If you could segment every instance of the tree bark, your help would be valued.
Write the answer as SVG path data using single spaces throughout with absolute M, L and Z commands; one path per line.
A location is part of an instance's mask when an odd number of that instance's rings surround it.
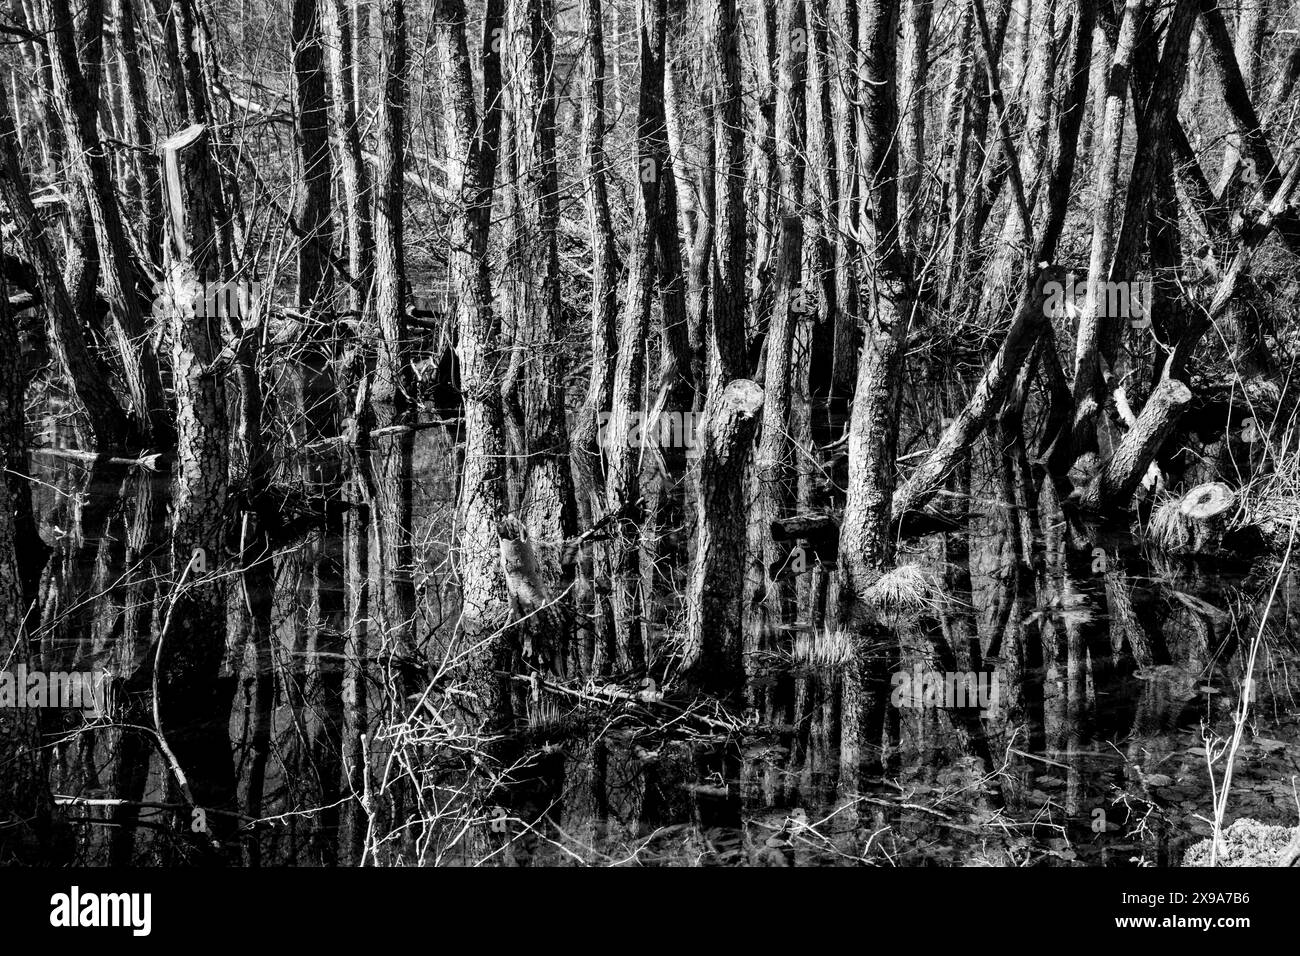
M 65 140 L 94 229 L 96 244 L 105 261 L 101 275 L 112 320 L 113 340 L 131 402 L 132 421 L 144 438 L 164 447 L 171 442 L 172 426 L 164 396 L 157 360 L 141 313 L 136 270 L 116 201 L 108 161 L 100 145 L 97 118 L 100 63 L 103 8 L 101 0 L 93 0 L 87 11 L 88 22 L 94 23 L 91 48 L 95 61 L 87 66 L 95 75 L 95 82 L 88 82 L 78 58 L 76 37 L 67 0 L 46 0 L 51 42 L 52 75 L 56 94 L 62 101 Z
M 658 435 L 657 423 L 649 421 L 649 410 L 641 404 L 647 366 L 646 343 L 650 334 L 656 266 L 655 249 L 660 185 L 666 147 L 666 133 L 663 105 L 665 3 L 661 0 L 643 0 L 638 9 L 641 84 L 638 109 L 636 183 L 628 258 L 628 288 L 618 339 L 619 343 L 608 431 L 609 465 L 606 506 L 611 512 L 640 500 L 640 449 L 636 434 Z M 645 665 L 641 620 L 645 613 L 641 584 L 637 528 L 626 520 L 618 526 L 611 549 L 616 640 L 620 666 L 639 670 Z
M 1098 445 L 1096 427 L 1104 399 L 1101 366 L 1102 344 L 1116 318 L 1106 315 L 1097 294 L 1110 270 L 1117 234 L 1119 168 L 1129 92 L 1129 71 L 1142 20 L 1149 15 L 1147 0 L 1127 0 L 1109 73 L 1104 115 L 1100 117 L 1101 135 L 1095 138 L 1096 145 L 1092 236 L 1086 301 L 1077 333 L 1075 355 L 1073 446 L 1076 458 L 1095 455 Z
M 1151 394 L 1134 424 L 1118 445 L 1114 452 L 1082 494 L 1081 505 L 1094 511 L 1123 506 L 1128 502 L 1158 451 L 1192 398 L 1191 390 L 1183 383 L 1175 379 L 1165 379 Z
M 735 0 L 709 0 L 707 7 L 708 65 L 713 85 L 714 156 L 713 161 L 714 194 L 713 261 L 710 282 L 707 391 L 711 393 L 746 374 L 744 322 L 746 233 L 744 135 L 740 79 L 739 22 Z
M 897 233 L 897 142 L 894 131 L 898 113 L 896 79 L 896 40 L 899 0 L 870 0 L 863 8 L 859 28 L 866 68 L 860 92 L 864 100 L 863 124 L 859 131 L 859 171 L 866 187 L 861 221 L 869 255 L 862 301 L 869 306 L 848 435 L 848 483 L 838 562 L 840 602 L 836 627 L 848 630 L 853 651 L 844 673 L 841 759 L 847 783 L 854 782 L 863 762 L 875 763 L 871 750 L 880 746 L 883 727 L 885 674 L 889 658 L 873 646 L 887 641 L 886 632 L 873 624 L 866 591 L 893 560 L 891 525 L 904 344 L 915 301 Z
M 487 252 L 500 133 L 501 47 L 505 5 L 499 0 L 490 1 L 484 23 L 482 109 L 475 104 L 472 71 L 466 38 L 466 12 L 463 0 L 443 2 L 433 31 L 442 73 L 443 126 L 448 155 L 448 186 L 460 205 L 452 211 L 450 230 L 450 273 L 456 302 L 457 342 L 465 410 L 465 452 L 457 515 L 462 545 L 459 568 L 462 585 L 462 612 L 459 630 L 467 656 L 466 679 L 477 698 L 475 709 L 480 724 L 490 731 L 507 727 L 512 716 L 508 681 L 497 673 L 509 659 L 503 633 L 509 610 L 499 552 L 498 526 L 505 512 L 504 426 L 497 352 L 500 327 L 493 310 Z
M 559 181 L 556 165 L 556 94 L 554 88 L 554 8 L 551 0 L 514 0 L 509 33 L 527 47 L 516 60 L 522 72 L 514 81 L 518 110 L 514 124 L 516 143 L 522 168 L 517 183 L 524 227 L 525 312 L 516 319 L 521 323 L 520 338 L 525 344 L 525 448 L 528 453 L 523 514 L 545 579 L 553 585 L 557 604 L 552 610 L 564 616 L 571 603 L 567 594 L 573 566 L 562 562 L 563 543 L 576 535 L 578 528 L 565 410 L 561 281 L 558 245 Z M 568 658 L 570 634 L 555 634 L 565 645 L 549 649 L 554 661 L 561 662 Z
M 734 380 L 723 389 L 712 393 L 700 436 L 701 448 L 696 549 L 687 590 L 687 626 L 681 671 L 692 689 L 732 701 L 742 684 L 740 583 L 743 569 L 744 537 L 742 480 L 745 458 L 763 407 L 764 391 L 751 380 Z
M 30 199 L 26 178 L 20 165 L 17 149 L 17 136 L 9 109 L 9 94 L 0 83 L 0 190 L 16 222 L 19 244 L 34 273 L 45 309 L 49 343 L 53 350 L 57 366 L 87 424 L 89 444 L 100 449 L 119 447 L 126 434 L 127 420 L 111 388 L 106 371 L 86 343 L 80 319 L 77 315 L 47 237 L 46 229 Z

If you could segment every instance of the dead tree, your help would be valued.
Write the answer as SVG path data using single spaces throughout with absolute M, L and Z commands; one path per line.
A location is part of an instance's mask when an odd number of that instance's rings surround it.
M 218 567 L 224 555 L 225 516 L 229 478 L 229 441 L 223 382 L 214 372 L 216 347 L 224 335 L 220 319 L 196 301 L 204 284 L 221 280 L 214 250 L 216 172 L 209 151 L 207 126 L 195 124 L 161 144 L 168 183 L 168 261 L 173 306 L 171 320 L 173 382 L 177 408 L 177 442 L 171 556 L 175 587 L 165 632 L 159 636 L 155 708 L 179 764 L 193 779 L 193 797 L 204 807 L 231 809 L 235 791 L 226 724 L 235 680 L 220 677 L 226 650 L 226 587 Z
M 1126 505 L 1181 413 L 1192 400 L 1191 390 L 1183 383 L 1175 379 L 1166 379 L 1151 394 L 1136 421 L 1120 442 L 1108 460 L 1083 492 L 1081 499 L 1083 505 L 1091 510 L 1100 511 L 1106 508 Z

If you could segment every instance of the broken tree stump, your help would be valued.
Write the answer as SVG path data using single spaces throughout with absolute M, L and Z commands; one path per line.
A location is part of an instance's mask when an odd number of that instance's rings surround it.
M 1187 519 L 1191 533 L 1191 551 L 1202 552 L 1216 548 L 1221 541 L 1236 502 L 1236 495 L 1230 487 L 1220 482 L 1209 482 L 1197 486 L 1185 494 L 1179 505 L 1179 511 Z

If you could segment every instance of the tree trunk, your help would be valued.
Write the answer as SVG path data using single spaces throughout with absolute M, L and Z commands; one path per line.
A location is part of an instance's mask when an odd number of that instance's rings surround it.
M 893 561 L 891 525 L 904 341 L 915 301 L 897 233 L 897 144 L 894 133 L 898 113 L 896 79 L 896 40 L 899 0 L 871 0 L 864 6 L 859 27 L 866 67 L 860 92 L 865 102 L 859 140 L 859 161 L 867 203 L 861 215 L 869 254 L 863 300 L 869 307 L 848 436 L 848 487 L 839 545 L 839 605 L 836 626 L 847 631 L 853 649 L 844 673 L 841 757 L 845 783 L 852 785 L 863 762 L 876 763 L 872 750 L 882 740 L 888 655 L 875 645 L 891 643 L 892 635 L 873 623 L 866 590 Z
M 86 13 L 95 38 L 91 48 L 95 61 L 87 67 L 95 73 L 95 82 L 89 83 L 78 60 L 76 39 L 67 0 L 47 0 L 47 19 L 50 25 L 52 74 L 56 95 L 62 100 L 65 140 L 94 229 L 97 246 L 106 263 L 101 275 L 112 320 L 113 340 L 131 401 L 133 422 L 143 437 L 159 446 L 170 444 L 172 426 L 164 396 L 157 360 L 141 312 L 136 273 L 124 225 L 121 221 L 107 158 L 99 145 L 97 115 L 103 9 L 101 0 L 93 0 Z
M 640 500 L 640 449 L 636 434 L 659 434 L 642 402 L 645 381 L 656 265 L 655 246 L 658 230 L 659 195 L 666 145 L 666 132 L 663 109 L 664 30 L 667 5 L 661 0 L 643 0 L 638 9 L 641 84 L 638 109 L 636 183 L 628 258 L 628 290 L 618 338 L 619 343 L 608 431 L 609 466 L 606 507 L 612 512 Z M 641 585 L 637 529 L 628 521 L 621 522 L 611 547 L 616 638 L 620 666 L 637 670 L 644 667 L 644 637 L 641 624 L 645 611 Z
M 442 73 L 443 126 L 448 155 L 448 187 L 460 204 L 452 213 L 450 227 L 450 273 L 456 302 L 457 346 L 464 398 L 465 453 L 457 520 L 462 546 L 459 569 L 462 586 L 461 642 L 467 655 L 466 678 L 477 698 L 476 717 L 487 730 L 504 729 L 512 718 L 508 680 L 498 673 L 508 660 L 506 640 L 501 633 L 509 611 L 499 553 L 498 526 L 504 514 L 506 498 L 503 423 L 498 362 L 499 325 L 493 310 L 487 254 L 493 190 L 499 147 L 503 2 L 490 0 L 484 24 L 482 123 L 474 97 L 473 76 L 465 33 L 466 13 L 463 0 L 444 2 L 433 30 Z
M 572 566 L 561 562 L 565 541 L 575 536 L 578 529 L 565 411 L 565 368 L 562 339 L 561 280 L 558 246 L 559 190 L 556 162 L 556 95 L 554 89 L 554 9 L 551 0 L 516 0 L 511 4 L 509 35 L 526 46 L 514 59 L 520 71 L 513 82 L 517 107 L 514 126 L 520 169 L 516 180 L 524 239 L 524 312 L 515 319 L 520 325 L 516 347 L 524 343 L 526 481 L 523 517 L 529 530 L 544 579 L 553 585 L 556 605 L 552 610 L 567 617 Z M 560 665 L 569 657 L 571 634 L 555 634 L 565 645 L 548 649 L 552 660 Z
M 387 0 L 374 10 L 381 35 L 379 69 L 380 104 L 374 210 L 375 275 L 375 312 L 379 338 L 370 400 L 376 430 L 409 424 L 415 413 L 414 383 L 405 331 L 406 282 L 403 185 L 407 91 L 407 40 L 405 0 Z M 415 597 L 412 540 L 412 455 L 415 434 L 402 430 L 377 439 L 374 457 L 375 495 L 369 562 L 371 603 L 388 659 L 398 665 L 390 675 L 397 697 L 388 699 L 395 719 L 403 719 L 409 694 L 421 691 L 409 681 L 419 665 L 415 658 Z
M 49 343 L 53 350 L 57 367 L 87 424 L 89 444 L 97 448 L 112 448 L 120 445 L 126 433 L 127 421 L 110 386 L 107 373 L 85 341 L 81 320 L 77 314 L 47 238 L 45 227 L 30 199 L 26 178 L 20 166 L 17 149 L 17 136 L 9 109 L 8 92 L 0 84 L 0 190 L 17 224 L 20 247 L 33 269 L 45 309 Z
M 696 550 L 687 591 L 687 626 L 681 671 L 693 690 L 732 701 L 742 685 L 740 585 L 744 558 L 743 481 L 744 461 L 763 406 L 764 390 L 750 380 L 739 379 L 712 393 L 700 435 L 701 449 Z
M 713 161 L 714 195 L 713 260 L 710 284 L 707 390 L 710 394 L 747 373 L 744 326 L 746 235 L 744 134 L 740 80 L 739 23 L 735 0 L 709 0 L 707 7 L 708 64 L 713 84 L 714 157 Z
M 589 182 L 585 203 L 592 248 L 591 329 L 591 371 L 583 404 L 575 422 L 572 440 L 576 497 L 580 526 L 585 533 L 603 516 L 604 486 L 604 448 L 601 439 L 605 411 L 611 407 L 614 369 L 615 331 L 618 318 L 618 262 L 609 203 L 605 129 L 608 121 L 605 100 L 606 67 L 601 0 L 586 0 L 581 9 L 586 40 L 583 68 L 587 94 L 583 99 L 582 134 L 585 177 Z M 606 550 L 602 545 L 584 544 L 581 562 L 583 603 L 593 617 L 582 651 L 584 667 L 594 673 L 607 666 L 615 653 L 612 612 L 606 592 L 608 582 L 604 576 Z

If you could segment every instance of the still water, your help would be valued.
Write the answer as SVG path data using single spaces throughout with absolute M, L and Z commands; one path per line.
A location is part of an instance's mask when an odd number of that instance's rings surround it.
M 162 472 L 37 455 L 34 494 L 43 539 L 52 549 L 30 631 L 46 669 L 107 671 L 112 689 L 108 717 L 53 711 L 43 727 L 50 779 L 65 820 L 60 859 L 88 865 L 204 862 L 207 821 L 225 822 L 223 862 L 313 866 L 360 862 L 510 865 L 1178 865 L 1187 846 L 1211 832 L 1213 786 L 1206 753 L 1231 736 L 1250 642 L 1262 634 L 1251 706 L 1224 822 L 1297 823 L 1296 627 L 1300 624 L 1300 580 L 1286 569 L 1265 621 L 1260 620 L 1280 564 L 1266 552 L 1169 555 L 1125 532 L 1106 537 L 1092 582 L 1047 601 L 1012 600 L 1006 545 L 993 507 L 971 524 L 969 593 L 929 601 L 893 616 L 884 748 L 861 766 L 842 768 L 836 651 L 830 638 L 804 626 L 754 667 L 747 708 L 729 713 L 676 700 L 651 681 L 569 680 L 563 692 L 533 687 L 529 722 L 494 746 L 514 768 L 505 791 L 428 708 L 417 732 L 396 743 L 377 719 L 368 726 L 369 787 L 409 776 L 408 793 L 366 801 L 348 791 L 342 713 L 347 605 L 338 536 L 316 530 L 288 536 L 274 560 L 272 629 L 265 647 L 241 647 L 227 663 L 232 703 L 228 731 L 239 806 L 194 813 L 151 737 L 148 703 L 153 634 L 173 575 L 167 564 L 168 479 Z M 447 573 L 452 457 L 436 436 L 426 436 L 417 450 L 415 586 L 420 647 L 431 658 L 457 609 Z M 952 580 L 940 535 L 903 544 L 898 558 L 938 580 Z M 958 677 L 934 655 L 935 636 L 970 635 Z M 668 608 L 657 625 L 663 658 L 677 609 Z M 1099 633 L 1114 653 L 1109 661 L 1090 660 Z M 232 587 L 231 621 L 249 596 Z M 361 682 L 382 684 L 379 667 Z

